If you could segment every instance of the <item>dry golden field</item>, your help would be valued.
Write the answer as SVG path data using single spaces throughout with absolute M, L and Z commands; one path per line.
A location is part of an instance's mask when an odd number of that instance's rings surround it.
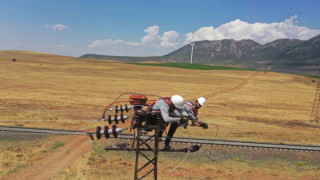
M 88 119 L 95 119 L 100 118 L 103 108 L 124 92 L 128 92 L 166 96 L 178 94 L 184 97 L 188 101 L 193 101 L 200 96 L 207 97 L 207 105 L 199 110 L 199 116 L 202 121 L 217 124 L 219 128 L 218 139 L 261 141 L 281 143 L 312 144 L 320 145 L 320 125 L 308 123 L 313 102 L 316 85 L 307 77 L 279 73 L 247 71 L 209 70 L 190 70 L 174 68 L 132 65 L 120 62 L 83 59 L 40 53 L 17 51 L 0 51 L 0 125 L 18 125 L 28 127 L 41 127 L 61 129 L 87 130 L 93 122 Z M 186 162 L 182 169 L 176 171 L 173 175 L 165 173 L 167 169 L 160 171 L 161 177 L 184 179 L 189 178 L 194 179 L 194 173 L 204 173 L 203 179 L 211 179 L 210 173 L 214 171 L 215 177 L 224 179 L 237 178 L 249 178 L 266 177 L 266 179 L 294 177 L 300 172 L 299 178 L 318 177 L 320 164 L 315 167 L 300 169 L 281 169 L 275 172 L 272 168 L 277 169 L 282 165 L 256 167 L 234 157 L 219 163 L 213 162 L 198 163 L 197 169 L 192 161 Z M 103 177 L 118 177 L 109 171 L 102 170 L 107 168 L 111 161 L 103 161 L 113 153 L 97 154 L 97 150 L 92 148 L 79 156 L 69 168 L 63 169 L 55 179 L 69 179 L 74 176 L 80 179 L 99 179 Z M 1 159 L 7 157 L 6 162 L 11 160 L 11 164 L 4 163 L 0 164 L 0 177 L 10 176 L 16 172 L 7 173 L 15 167 L 25 167 L 57 152 L 50 150 L 51 144 L 56 141 L 60 141 L 66 144 L 71 140 L 59 137 L 42 139 L 43 143 L 42 148 L 48 148 L 40 157 L 36 155 L 40 148 L 30 145 L 31 150 L 24 149 L 24 156 L 33 157 L 23 161 L 15 150 L 14 145 L 8 146 L 0 141 L 0 146 Z M 190 135 L 194 137 L 212 138 L 216 131 L 215 126 L 209 126 L 208 131 L 195 127 L 188 128 Z M 125 159 L 133 160 L 132 156 L 122 158 L 123 165 L 118 164 L 114 167 L 128 167 L 125 172 L 120 168 L 111 170 L 132 177 L 133 163 L 123 163 Z M 178 129 L 177 136 L 188 136 L 186 130 Z M 169 166 L 173 168 L 182 158 L 172 161 Z M 119 152 L 114 158 L 124 157 Z M 106 123 L 98 122 L 93 127 Z M 98 143 L 92 147 L 104 146 Z M 13 62 L 11 58 L 16 58 L 18 62 Z M 17 143 L 23 147 L 28 146 Z

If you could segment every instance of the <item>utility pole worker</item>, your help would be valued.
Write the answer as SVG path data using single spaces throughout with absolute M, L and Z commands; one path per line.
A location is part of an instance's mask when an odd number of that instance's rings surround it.
M 203 97 L 199 97 L 195 102 L 196 103 L 190 102 L 186 102 L 184 106 L 184 110 L 185 110 L 192 121 L 198 124 L 205 129 L 208 129 L 208 124 L 204 123 L 199 120 L 197 116 L 198 114 L 198 110 L 205 105 L 206 101 L 207 100 Z
M 186 102 L 183 107 L 184 113 L 188 113 L 187 114 L 190 119 L 198 124 L 205 129 L 208 129 L 208 124 L 204 123 L 199 120 L 197 116 L 198 114 L 198 109 L 199 109 L 205 105 L 206 101 L 207 100 L 203 97 L 199 97 L 195 102 L 196 103 L 190 102 Z M 174 134 L 179 125 L 178 123 L 171 123 L 171 125 L 167 136 L 165 142 L 165 149 L 168 150 L 173 150 L 173 148 L 169 145 Z M 177 114 L 176 110 L 174 113 Z
M 187 116 L 187 113 L 183 112 L 184 103 L 184 99 L 180 96 L 179 95 L 175 95 L 170 98 L 171 97 L 165 97 L 161 98 L 155 102 L 156 103 L 150 105 L 149 110 L 150 115 L 151 113 L 151 117 L 147 119 L 146 123 L 147 125 L 152 124 L 152 125 L 157 123 L 158 122 L 162 122 L 164 123 L 160 123 L 161 127 L 159 137 L 162 137 L 162 135 L 164 131 L 166 126 L 170 123 L 177 123 L 177 125 L 180 121 L 184 121 L 181 123 L 186 123 L 187 121 L 186 120 L 182 120 L 182 115 Z M 175 111 L 178 117 L 170 117 L 170 114 L 174 112 Z
M 170 117 L 170 115 L 169 114 L 174 112 L 175 111 L 179 112 L 177 113 L 179 114 L 183 114 L 187 117 L 187 113 L 182 113 L 184 104 L 184 100 L 181 96 L 177 95 L 175 95 L 171 97 L 163 97 L 158 100 L 152 104 L 148 107 L 148 114 L 146 118 L 144 117 L 145 112 L 140 109 L 135 110 L 135 115 L 133 116 L 134 128 L 141 126 L 142 123 L 145 119 L 146 125 L 155 125 L 159 123 L 161 127 L 159 136 L 162 137 L 163 131 L 164 133 L 165 126 L 172 122 L 174 122 L 178 123 L 182 121 L 181 123 L 185 123 L 188 121 L 184 119 L 179 115 L 181 117 Z
M 184 100 L 181 96 L 177 95 L 175 95 L 170 98 L 169 97 L 165 97 L 161 98 L 152 105 L 151 106 L 152 108 L 151 113 L 154 114 L 160 113 L 162 118 L 166 123 L 175 122 L 179 122 L 181 119 L 181 117 L 170 117 L 170 113 L 173 113 L 174 110 L 178 110 L 178 113 L 182 114 L 183 109 L 184 105 Z

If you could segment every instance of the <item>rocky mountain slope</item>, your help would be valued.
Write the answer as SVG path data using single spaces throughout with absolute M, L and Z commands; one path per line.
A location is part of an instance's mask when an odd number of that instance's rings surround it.
M 261 67 L 261 64 L 269 66 L 272 69 L 292 69 L 303 68 L 307 66 L 313 66 L 320 62 L 320 35 L 319 35 L 305 41 L 294 39 L 279 39 L 269 43 L 262 45 L 252 40 L 247 39 L 238 41 L 230 39 L 207 41 L 196 41 L 194 47 L 193 62 L 199 64 L 207 64 L 224 65 L 241 66 L 255 68 Z M 129 61 L 156 61 L 179 62 L 190 62 L 191 45 L 188 44 L 164 56 L 142 57 L 114 56 L 109 56 L 90 54 L 84 55 L 79 58 L 107 59 Z

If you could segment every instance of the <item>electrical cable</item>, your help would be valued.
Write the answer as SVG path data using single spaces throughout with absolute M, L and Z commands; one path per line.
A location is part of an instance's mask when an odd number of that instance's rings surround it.
M 186 153 L 186 154 L 182 161 L 173 169 L 168 173 L 171 173 L 177 169 L 179 167 L 180 167 L 181 164 L 186 160 L 189 153 L 189 149 Z
M 213 143 L 210 144 L 210 149 L 208 155 L 210 158 L 211 158 L 210 154 L 211 156 L 212 145 L 213 145 L 215 140 L 216 140 L 219 130 L 218 129 L 218 125 L 213 123 L 206 123 L 208 124 L 216 126 L 217 131 L 216 132 L 212 141 Z M 176 167 L 172 169 L 169 173 L 171 173 L 175 171 L 176 169 L 180 167 L 182 163 L 186 160 L 189 154 L 189 150 L 188 150 L 185 156 Z M 189 137 L 189 141 L 191 138 L 191 136 L 188 129 L 186 129 Z
M 210 142 L 210 147 L 209 151 L 208 156 L 211 157 L 210 154 L 211 156 L 212 146 L 213 145 L 215 140 L 216 140 L 218 133 L 219 132 L 218 125 L 213 123 L 208 123 L 208 124 L 216 126 L 216 128 L 217 130 L 212 142 L 211 144 Z
M 172 169 L 169 173 L 171 173 L 175 171 L 176 169 L 180 167 L 182 163 L 186 160 L 189 154 L 189 148 L 184 157 L 176 167 Z M 186 129 L 189 137 L 189 142 L 192 142 L 190 141 L 191 137 L 191 136 L 188 130 L 189 129 Z
M 61 120 L 59 119 L 57 120 L 0 120 L 0 122 L 17 122 L 15 121 L 24 122 L 50 122 L 65 121 L 73 121 L 74 123 L 74 120 L 61 119 Z M 76 120 L 79 121 L 89 121 L 87 120 Z

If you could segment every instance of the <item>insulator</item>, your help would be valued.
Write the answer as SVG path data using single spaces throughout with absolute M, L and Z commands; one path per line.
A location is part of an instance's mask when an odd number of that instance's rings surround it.
M 127 104 L 125 104 L 125 111 L 128 112 L 129 110 Z
M 116 125 L 113 125 L 112 128 L 112 133 L 115 138 L 119 137 L 118 136 L 117 128 Z
M 115 113 L 118 113 L 119 110 L 117 104 L 115 107 Z
M 112 122 L 112 120 L 111 115 L 108 115 L 108 122 L 110 126 Z
M 100 139 L 103 134 L 105 136 L 103 137 L 110 138 L 110 136 L 112 133 L 114 137 L 118 137 L 118 134 L 123 132 L 124 129 L 122 128 L 118 128 L 114 125 L 113 124 L 112 128 L 110 128 L 107 126 L 104 127 L 104 129 L 100 129 L 99 133 L 97 130 L 96 134 L 100 134 Z
M 124 109 L 122 105 L 120 105 L 120 110 L 122 114 L 124 110 Z
M 97 139 L 100 139 L 101 138 L 101 134 L 100 130 L 101 132 L 101 127 L 99 125 L 96 129 L 96 135 Z
M 126 103 L 123 107 L 123 105 L 120 105 L 120 107 L 116 107 L 116 113 L 120 111 L 122 114 L 124 111 L 128 112 L 131 108 L 132 110 L 133 106 L 128 106 Z
M 120 118 L 120 120 L 123 122 L 121 123 L 125 123 L 125 121 L 123 113 L 121 113 Z
M 110 136 L 109 131 L 108 133 L 109 128 L 110 127 L 106 126 L 104 128 L 104 135 L 106 139 L 110 138 Z
M 118 116 L 119 115 L 115 114 L 114 120 L 117 125 L 119 122 Z
M 112 121 L 115 121 L 116 124 L 118 124 L 120 120 L 121 121 L 124 123 L 126 122 L 124 121 L 130 118 L 130 116 L 124 115 L 121 113 L 118 117 L 117 113 L 114 117 L 111 117 L 111 115 L 108 115 L 108 122 L 110 126 L 112 123 Z

